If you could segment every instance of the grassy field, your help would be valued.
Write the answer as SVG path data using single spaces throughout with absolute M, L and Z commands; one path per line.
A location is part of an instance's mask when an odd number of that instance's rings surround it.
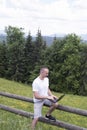
M 30 126 L 31 126 L 32 119 L 23 117 L 18 115 L 12 114 L 14 113 L 7 112 L 5 111 L 0 109 L 0 130 L 31 130 Z M 32 87 L 24 84 L 15 82 L 0 78 L 0 91 L 7 92 L 11 93 L 25 96 L 33 98 L 32 91 Z M 65 112 L 59 110 L 55 110 L 53 113 L 54 116 L 59 120 L 76 125 L 87 128 L 87 117 L 77 115 Z M 67 94 L 66 95 L 59 103 L 59 104 L 69 106 L 76 108 L 84 109 L 87 110 L 87 97 L 81 96 L 79 96 Z M 1 96 L 0 97 L 0 103 L 6 105 L 11 106 L 9 107 L 25 110 L 33 113 L 33 105 L 32 103 L 28 103 L 23 101 L 19 101 L 15 99 L 8 98 Z M 53 126 L 38 122 L 36 130 L 63 130 L 65 129 Z M 48 109 L 47 107 L 43 107 L 43 114 L 44 116 Z M 52 92 L 57 96 L 59 96 L 62 94 L 60 93 L 56 93 Z

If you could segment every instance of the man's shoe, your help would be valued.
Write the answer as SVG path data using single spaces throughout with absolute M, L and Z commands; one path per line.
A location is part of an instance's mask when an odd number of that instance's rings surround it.
M 50 115 L 48 116 L 49 115 L 44 116 L 50 120 L 55 121 L 56 121 L 55 117 L 54 117 Z

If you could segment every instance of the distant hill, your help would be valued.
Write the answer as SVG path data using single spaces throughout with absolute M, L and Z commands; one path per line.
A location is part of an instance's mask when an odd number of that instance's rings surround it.
M 0 36 L 0 42 L 2 42 L 6 41 L 6 35 L 2 34 Z
M 52 44 L 54 40 L 55 36 L 42 36 L 44 41 L 46 41 L 46 42 L 48 46 L 52 45 Z M 64 38 L 62 37 L 55 37 L 59 39 Z M 33 37 L 33 42 L 36 38 L 37 37 Z
M 80 35 L 83 40 L 86 41 L 87 41 L 87 34 L 84 34 Z
M 59 39 L 63 38 L 63 37 L 67 35 L 64 34 L 53 34 L 49 36 L 43 36 L 43 40 L 46 41 L 46 42 L 48 46 L 52 44 L 54 40 L 54 36 L 55 37 Z M 6 41 L 6 34 L 2 33 L 0 35 L 0 42 L 2 42 Z M 83 41 L 87 42 L 87 35 L 85 34 L 81 34 L 83 35 L 79 35 Z M 32 36 L 33 40 L 33 41 L 37 38 L 35 36 Z
M 46 41 L 46 42 L 48 46 L 52 44 L 54 40 L 54 37 L 48 36 L 43 36 L 43 40 Z
M 52 44 L 54 39 L 54 37 L 50 36 L 43 36 L 43 40 L 46 41 L 46 42 L 48 46 Z M 0 42 L 2 42 L 6 41 L 6 35 L 2 34 L 0 36 Z M 33 41 L 37 38 L 34 36 L 32 36 Z
M 52 44 L 54 40 L 54 37 L 48 36 L 42 36 L 44 41 L 46 41 L 46 42 L 48 46 Z M 36 38 L 36 37 L 32 37 L 33 39 L 34 42 Z

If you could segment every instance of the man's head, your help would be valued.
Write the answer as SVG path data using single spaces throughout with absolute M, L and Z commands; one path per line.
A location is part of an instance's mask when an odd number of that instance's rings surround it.
M 46 67 L 42 67 L 40 70 L 40 76 L 43 78 L 47 77 L 49 73 L 49 69 Z

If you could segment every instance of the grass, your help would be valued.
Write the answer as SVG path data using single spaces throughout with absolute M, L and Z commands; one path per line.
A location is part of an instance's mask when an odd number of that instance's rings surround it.
M 0 109 L 0 129 L 3 130 L 31 130 L 30 126 L 31 126 L 32 119 L 23 117 L 18 115 L 13 114 Z M 11 93 L 25 96 L 30 97 L 32 98 L 33 96 L 32 92 L 32 88 L 31 86 L 20 83 L 15 82 L 0 78 L 0 91 L 8 92 Z M 87 117 L 82 116 L 58 110 L 55 110 L 53 113 L 54 116 L 59 120 L 76 125 L 87 128 Z M 59 104 L 69 106 L 76 108 L 78 108 L 87 110 L 87 97 L 74 95 L 69 94 L 65 94 L 67 95 L 59 102 Z M 0 103 L 6 105 L 7 105 L 14 108 L 21 109 L 26 111 L 34 113 L 33 112 L 33 104 L 31 103 L 26 102 L 1 96 L 0 97 Z M 48 124 L 38 122 L 36 130 L 64 130 L 63 128 L 55 127 L 56 126 L 46 125 Z M 43 114 L 44 116 L 48 109 L 47 107 L 43 107 Z M 62 93 L 57 93 L 53 92 L 56 96 L 60 96 L 61 94 Z

